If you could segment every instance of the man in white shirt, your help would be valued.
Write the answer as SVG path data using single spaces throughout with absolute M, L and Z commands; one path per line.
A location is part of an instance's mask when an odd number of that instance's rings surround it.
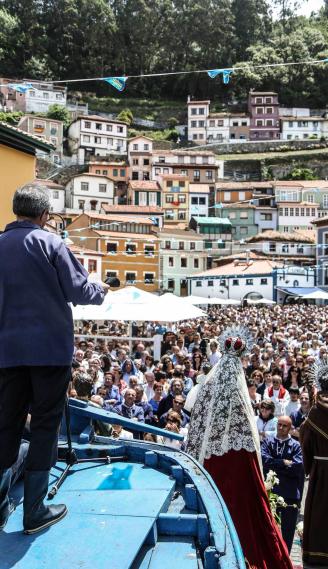
M 300 392 L 298 388 L 296 387 L 291 387 L 289 390 L 290 400 L 285 409 L 285 414 L 290 417 L 292 413 L 296 413 L 300 408 Z
M 220 360 L 221 356 L 220 352 L 218 350 L 218 342 L 215 340 L 211 340 L 210 345 L 210 351 L 209 362 L 212 367 Z
M 264 393 L 264 399 L 271 399 L 275 404 L 275 409 L 274 416 L 278 417 L 284 415 L 285 415 L 285 408 L 289 402 L 290 398 L 288 391 L 282 386 L 282 378 L 277 374 L 275 374 L 272 379 L 272 386 L 266 389 Z

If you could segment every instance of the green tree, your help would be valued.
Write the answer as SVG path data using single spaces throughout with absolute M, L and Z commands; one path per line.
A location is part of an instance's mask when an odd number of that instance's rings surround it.
M 133 114 L 131 110 L 129 109 L 124 109 L 118 114 L 117 119 L 127 123 L 130 126 L 133 122 Z
M 70 114 L 67 108 L 61 105 L 55 104 L 51 105 L 50 105 L 46 116 L 55 120 L 59 120 L 63 122 L 65 127 L 69 126 L 70 122 L 71 124 L 71 119 Z
M 316 177 L 313 170 L 308 168 L 302 167 L 295 167 L 290 173 L 287 179 L 296 180 L 314 180 L 317 178 Z
M 272 28 L 272 22 L 270 6 L 267 0 L 232 0 L 232 12 L 234 20 L 234 27 L 236 51 L 236 57 L 240 58 L 244 56 L 245 50 L 253 44 L 259 42 L 265 43 L 267 37 L 271 34 Z
M 12 59 L 15 55 L 15 38 L 16 32 L 18 25 L 18 21 L 16 17 L 10 14 L 6 9 L 0 8 L 0 64 L 4 74 L 8 74 L 6 72 L 7 66 Z

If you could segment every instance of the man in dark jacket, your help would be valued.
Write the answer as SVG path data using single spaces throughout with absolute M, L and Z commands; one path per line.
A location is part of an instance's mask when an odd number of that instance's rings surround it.
M 72 312 L 68 303 L 79 304 L 101 304 L 109 285 L 91 283 L 87 281 L 88 274 L 59 237 L 44 230 L 49 215 L 50 203 L 46 188 L 36 184 L 29 184 L 16 191 L 13 200 L 13 211 L 18 220 L 7 225 L 0 239 L 0 473 L 0 528 L 4 528 L 10 513 L 8 493 L 11 481 L 11 468 L 17 459 L 24 427 L 29 409 L 31 414 L 30 433 L 30 446 L 27 456 L 24 483 L 24 518 L 23 522 L 25 533 L 35 533 L 57 522 L 67 514 L 66 505 L 44 506 L 43 500 L 47 492 L 50 469 L 56 460 L 57 435 L 71 373 L 74 340 Z
M 281 416 L 278 418 L 277 431 L 277 436 L 264 439 L 261 444 L 261 450 L 264 473 L 267 474 L 269 470 L 273 470 L 277 475 L 280 483 L 272 488 L 275 493 L 283 498 L 287 506 L 278 510 L 281 520 L 281 532 L 290 553 L 291 550 L 296 526 L 298 511 L 301 502 L 304 484 L 304 474 L 301 444 L 289 435 L 293 424 L 289 416 Z

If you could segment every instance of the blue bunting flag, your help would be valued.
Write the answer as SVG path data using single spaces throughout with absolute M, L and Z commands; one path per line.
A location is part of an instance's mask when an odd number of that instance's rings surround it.
M 129 77 L 109 77 L 107 78 L 103 78 L 103 80 L 110 84 L 114 87 L 119 91 L 123 91 L 125 87 L 126 82 L 128 78 Z
M 228 84 L 230 80 L 230 76 L 234 70 L 226 68 L 228 69 L 218 69 L 208 70 L 207 72 L 210 78 L 213 79 L 216 77 L 218 76 L 216 75 L 222 74 L 224 84 Z
M 31 83 L 25 83 L 19 84 L 11 83 L 7 86 L 14 90 L 21 93 L 26 93 L 27 91 L 31 89 L 35 89 Z

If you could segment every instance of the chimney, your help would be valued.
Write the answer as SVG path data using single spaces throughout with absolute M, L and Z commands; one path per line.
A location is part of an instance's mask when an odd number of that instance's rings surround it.
M 190 95 L 188 95 L 187 98 L 187 103 L 189 103 L 191 99 Z

